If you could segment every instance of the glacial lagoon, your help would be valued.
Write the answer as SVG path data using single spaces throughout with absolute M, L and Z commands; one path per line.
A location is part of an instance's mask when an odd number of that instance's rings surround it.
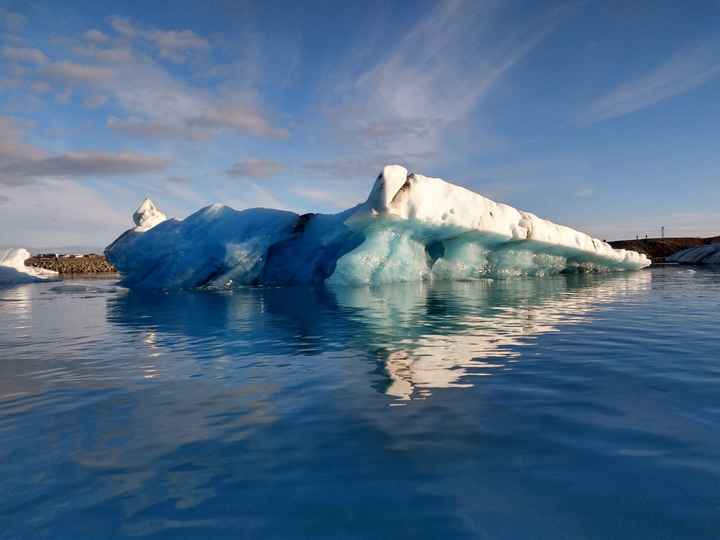
M 129 291 L 106 279 L 77 279 L 0 288 L 0 441 L 3 487 L 0 497 L 0 539 L 181 538 L 594 538 L 712 539 L 720 529 L 720 342 L 717 330 L 720 273 L 711 269 L 666 266 L 632 272 L 464 282 L 395 284 L 387 287 L 275 287 L 157 293 Z

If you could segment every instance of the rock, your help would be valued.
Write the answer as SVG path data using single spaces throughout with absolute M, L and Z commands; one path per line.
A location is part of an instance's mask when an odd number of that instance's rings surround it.
M 108 273 L 117 273 L 116 268 L 108 262 L 104 256 L 95 254 L 89 254 L 81 256 L 70 255 L 70 256 L 50 254 L 43 254 L 32 257 L 25 261 L 25 265 L 37 268 L 41 268 L 58 272 L 61 274 L 85 274 Z

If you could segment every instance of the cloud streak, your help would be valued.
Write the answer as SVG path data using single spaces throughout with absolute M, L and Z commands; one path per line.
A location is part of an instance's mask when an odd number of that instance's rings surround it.
M 265 179 L 275 176 L 283 171 L 284 167 L 281 163 L 272 160 L 254 159 L 250 159 L 237 162 L 226 172 L 227 176 L 237 178 L 246 178 Z
M 33 179 L 51 177 L 86 177 L 95 176 L 100 177 L 144 174 L 162 171 L 169 165 L 167 160 L 159 157 L 127 152 L 123 153 L 93 152 L 76 152 L 56 155 L 38 159 L 16 159 L 0 165 L 0 182 L 9 185 L 15 185 L 23 183 L 28 179 Z
M 505 15 L 499 5 L 459 0 L 439 3 L 407 33 L 388 37 L 388 53 L 377 63 L 357 76 L 338 84 L 343 95 L 337 116 L 346 132 L 357 134 L 358 139 L 369 145 L 396 153 L 436 151 L 441 144 L 443 131 L 453 123 L 466 118 L 495 87 L 500 79 L 535 47 L 556 24 L 559 12 L 553 12 L 546 16 L 508 26 L 501 24 Z
M 34 64 L 44 64 L 49 61 L 44 52 L 38 49 L 22 47 L 3 47 L 0 51 L 3 57 L 9 60 Z
M 23 142 L 23 126 L 12 118 L 0 117 L 0 185 L 15 186 L 30 183 L 42 178 L 63 177 L 102 177 L 145 174 L 162 171 L 169 165 L 169 161 L 161 157 L 129 152 L 116 153 L 110 152 L 77 152 L 58 154 L 50 154 L 37 147 Z
M 41 70 L 40 75 L 48 78 L 52 80 L 61 82 L 66 84 L 81 83 L 87 83 L 96 84 L 113 79 L 113 70 L 107 67 L 86 65 L 65 60 L 51 64 Z
M 714 38 L 697 46 L 678 51 L 663 63 L 652 70 L 634 79 L 627 81 L 592 103 L 580 120 L 585 123 L 590 123 L 620 117 L 646 108 L 673 97 L 687 92 L 704 84 L 720 74 L 720 40 Z
M 205 38 L 188 29 L 178 30 L 165 30 L 154 28 L 147 29 L 136 24 L 129 19 L 111 15 L 108 20 L 112 28 L 120 35 L 131 40 L 142 40 L 154 47 L 159 57 L 177 64 L 183 63 L 193 54 L 208 52 L 211 48 L 210 42 Z

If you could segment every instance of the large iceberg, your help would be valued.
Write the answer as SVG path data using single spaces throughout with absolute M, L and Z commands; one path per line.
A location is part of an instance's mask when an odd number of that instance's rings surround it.
M 54 281 L 59 279 L 59 274 L 53 271 L 44 269 L 25 266 L 25 261 L 32 256 L 26 249 L 18 248 L 0 250 L 0 286 L 4 286 L 17 284 L 30 283 L 41 281 Z
M 562 226 L 495 201 L 441 179 L 412 174 L 398 164 L 384 167 L 365 202 L 337 214 L 304 214 L 259 208 L 240 211 L 217 204 L 202 209 L 183 220 L 168 219 L 147 199 L 135 215 L 149 213 L 160 216 L 156 221 L 135 219 L 136 227 L 123 234 L 106 249 L 107 258 L 120 270 L 128 287 L 165 289 L 207 287 L 227 287 L 252 284 L 277 285 L 324 283 L 340 285 L 366 285 L 427 280 L 471 280 L 493 277 L 549 274 L 573 271 L 634 270 L 650 265 L 650 259 L 638 252 L 614 249 L 609 244 L 568 227 Z
M 714 243 L 705 245 L 697 246 L 682 250 L 666 258 L 666 262 L 675 262 L 683 264 L 720 264 L 720 243 Z

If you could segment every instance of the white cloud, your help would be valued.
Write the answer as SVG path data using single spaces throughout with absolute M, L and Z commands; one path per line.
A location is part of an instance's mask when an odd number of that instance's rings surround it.
M 594 122 L 623 116 L 648 107 L 667 99 L 684 93 L 704 84 L 720 74 L 720 40 L 713 38 L 697 46 L 678 51 L 656 68 L 634 79 L 627 81 L 592 103 L 581 119 L 584 122 Z
M 107 67 L 80 64 L 65 60 L 67 61 L 56 62 L 48 66 L 41 70 L 41 74 L 50 79 L 69 84 L 72 83 L 97 83 L 110 80 L 113 76 L 113 70 Z
M 95 45 L 88 46 L 83 45 L 73 47 L 73 52 L 93 59 L 101 63 L 116 64 L 129 63 L 133 62 L 134 58 L 132 51 L 129 47 L 124 46 L 112 47 L 99 47 Z
M 100 95 L 93 95 L 87 97 L 83 100 L 82 105 L 87 108 L 93 109 L 98 108 L 107 103 L 108 99 L 106 96 Z
M 205 38 L 188 29 L 178 30 L 165 30 L 154 28 L 147 29 L 136 24 L 129 19 L 115 16 L 111 16 L 109 20 L 111 26 L 120 35 L 128 39 L 136 39 L 144 41 L 152 46 L 160 58 L 176 63 L 183 63 L 192 54 L 209 51 L 211 47 L 209 41 Z
M 382 169 L 385 165 L 394 164 L 400 164 L 411 170 L 420 170 L 423 164 L 435 156 L 435 152 L 421 152 L 419 153 L 393 154 L 375 154 L 359 157 L 347 157 L 331 160 L 317 160 L 304 163 L 302 167 L 305 172 L 340 180 L 350 178 L 362 178 L 373 179 Z
M 210 134 L 199 130 L 195 130 L 177 122 L 171 123 L 161 120 L 149 120 L 133 117 L 122 119 L 111 116 L 106 120 L 106 126 L 111 129 L 129 134 L 136 137 L 152 138 L 173 139 L 206 140 Z
M 50 84 L 45 81 L 36 81 L 31 84 L 32 91 L 38 94 L 45 94 L 51 91 L 52 88 Z
M 31 145 L 23 142 L 24 133 L 27 126 L 20 121 L 14 118 L 4 116 L 0 116 L 0 166 L 12 159 L 30 160 L 44 158 L 44 153 Z
M 212 108 L 198 115 L 193 115 L 186 119 L 186 123 L 190 127 L 217 128 L 228 128 L 246 132 L 258 136 L 285 139 L 290 135 L 286 128 L 278 128 L 271 126 L 265 118 L 257 111 L 237 105 L 222 105 L 217 108 Z
M 146 33 L 146 38 L 155 44 L 161 57 L 176 63 L 180 63 L 184 62 L 191 51 L 206 51 L 210 49 L 210 45 L 208 41 L 189 30 L 164 31 L 160 30 L 153 30 Z
M 177 77 L 163 65 L 141 51 L 149 45 L 157 55 L 179 61 L 181 56 L 210 50 L 209 40 L 189 30 L 164 30 L 140 26 L 127 19 L 112 16 L 109 20 L 114 32 L 111 37 L 94 28 L 83 33 L 81 42 L 60 37 L 56 40 L 57 48 L 52 54 L 60 56 L 64 53 L 68 56 L 36 67 L 14 65 L 16 80 L 30 80 L 35 93 L 45 93 L 56 87 L 55 101 L 60 104 L 69 102 L 73 92 L 85 97 L 82 103 L 87 108 L 95 108 L 110 100 L 117 112 L 107 120 L 106 127 L 136 136 L 173 139 L 204 140 L 224 132 L 276 139 L 288 138 L 289 133 L 286 128 L 274 125 L 258 102 L 252 81 L 243 81 L 210 87 L 194 85 L 186 79 Z M 5 55 L 39 61 L 45 58 L 39 50 L 5 47 Z M 85 57 L 86 61 L 77 61 L 78 55 Z M 247 71 L 237 70 L 237 76 Z
M 15 61 L 36 64 L 42 64 L 47 63 L 48 59 L 44 52 L 38 49 L 22 47 L 3 47 L 0 52 L 4 58 Z
M 155 156 L 126 152 L 120 153 L 94 152 L 76 152 L 54 155 L 38 159 L 9 159 L 4 163 L 0 163 L 0 183 L 11 185 L 19 183 L 29 179 L 52 177 L 64 177 L 113 176 L 143 174 L 161 171 L 167 167 L 168 163 L 166 159 Z
M 30 183 L 42 178 L 57 177 L 99 177 L 143 174 L 161 171 L 167 167 L 168 163 L 166 159 L 155 156 L 126 152 L 122 153 L 100 152 L 73 152 L 61 154 L 51 154 L 39 148 L 23 142 L 24 126 L 14 118 L 0 117 L 0 184 L 7 186 L 16 186 Z
M 530 52 L 557 22 L 558 12 L 552 12 L 545 17 L 528 23 L 504 24 L 502 5 L 459 0 L 434 4 L 434 8 L 408 32 L 389 33 L 382 41 L 386 54 L 380 53 L 379 61 L 358 75 L 351 73 L 337 81 L 339 104 L 332 108 L 336 120 L 347 132 L 357 134 L 360 142 L 387 152 L 397 153 L 437 151 L 443 139 L 442 134 L 452 123 L 466 118 L 494 88 L 507 71 Z
M 106 43 L 111 39 L 106 34 L 96 29 L 92 29 L 83 33 L 83 38 L 88 41 L 98 44 Z
M 281 163 L 272 160 L 254 159 L 249 159 L 237 162 L 227 171 L 227 175 L 231 177 L 250 178 L 255 178 L 260 179 L 265 178 L 269 178 L 276 175 L 282 171 L 284 167 Z
M 107 19 L 110 25 L 117 33 L 129 38 L 134 37 L 136 33 L 136 29 L 132 23 L 129 19 L 117 16 L 111 16 Z

